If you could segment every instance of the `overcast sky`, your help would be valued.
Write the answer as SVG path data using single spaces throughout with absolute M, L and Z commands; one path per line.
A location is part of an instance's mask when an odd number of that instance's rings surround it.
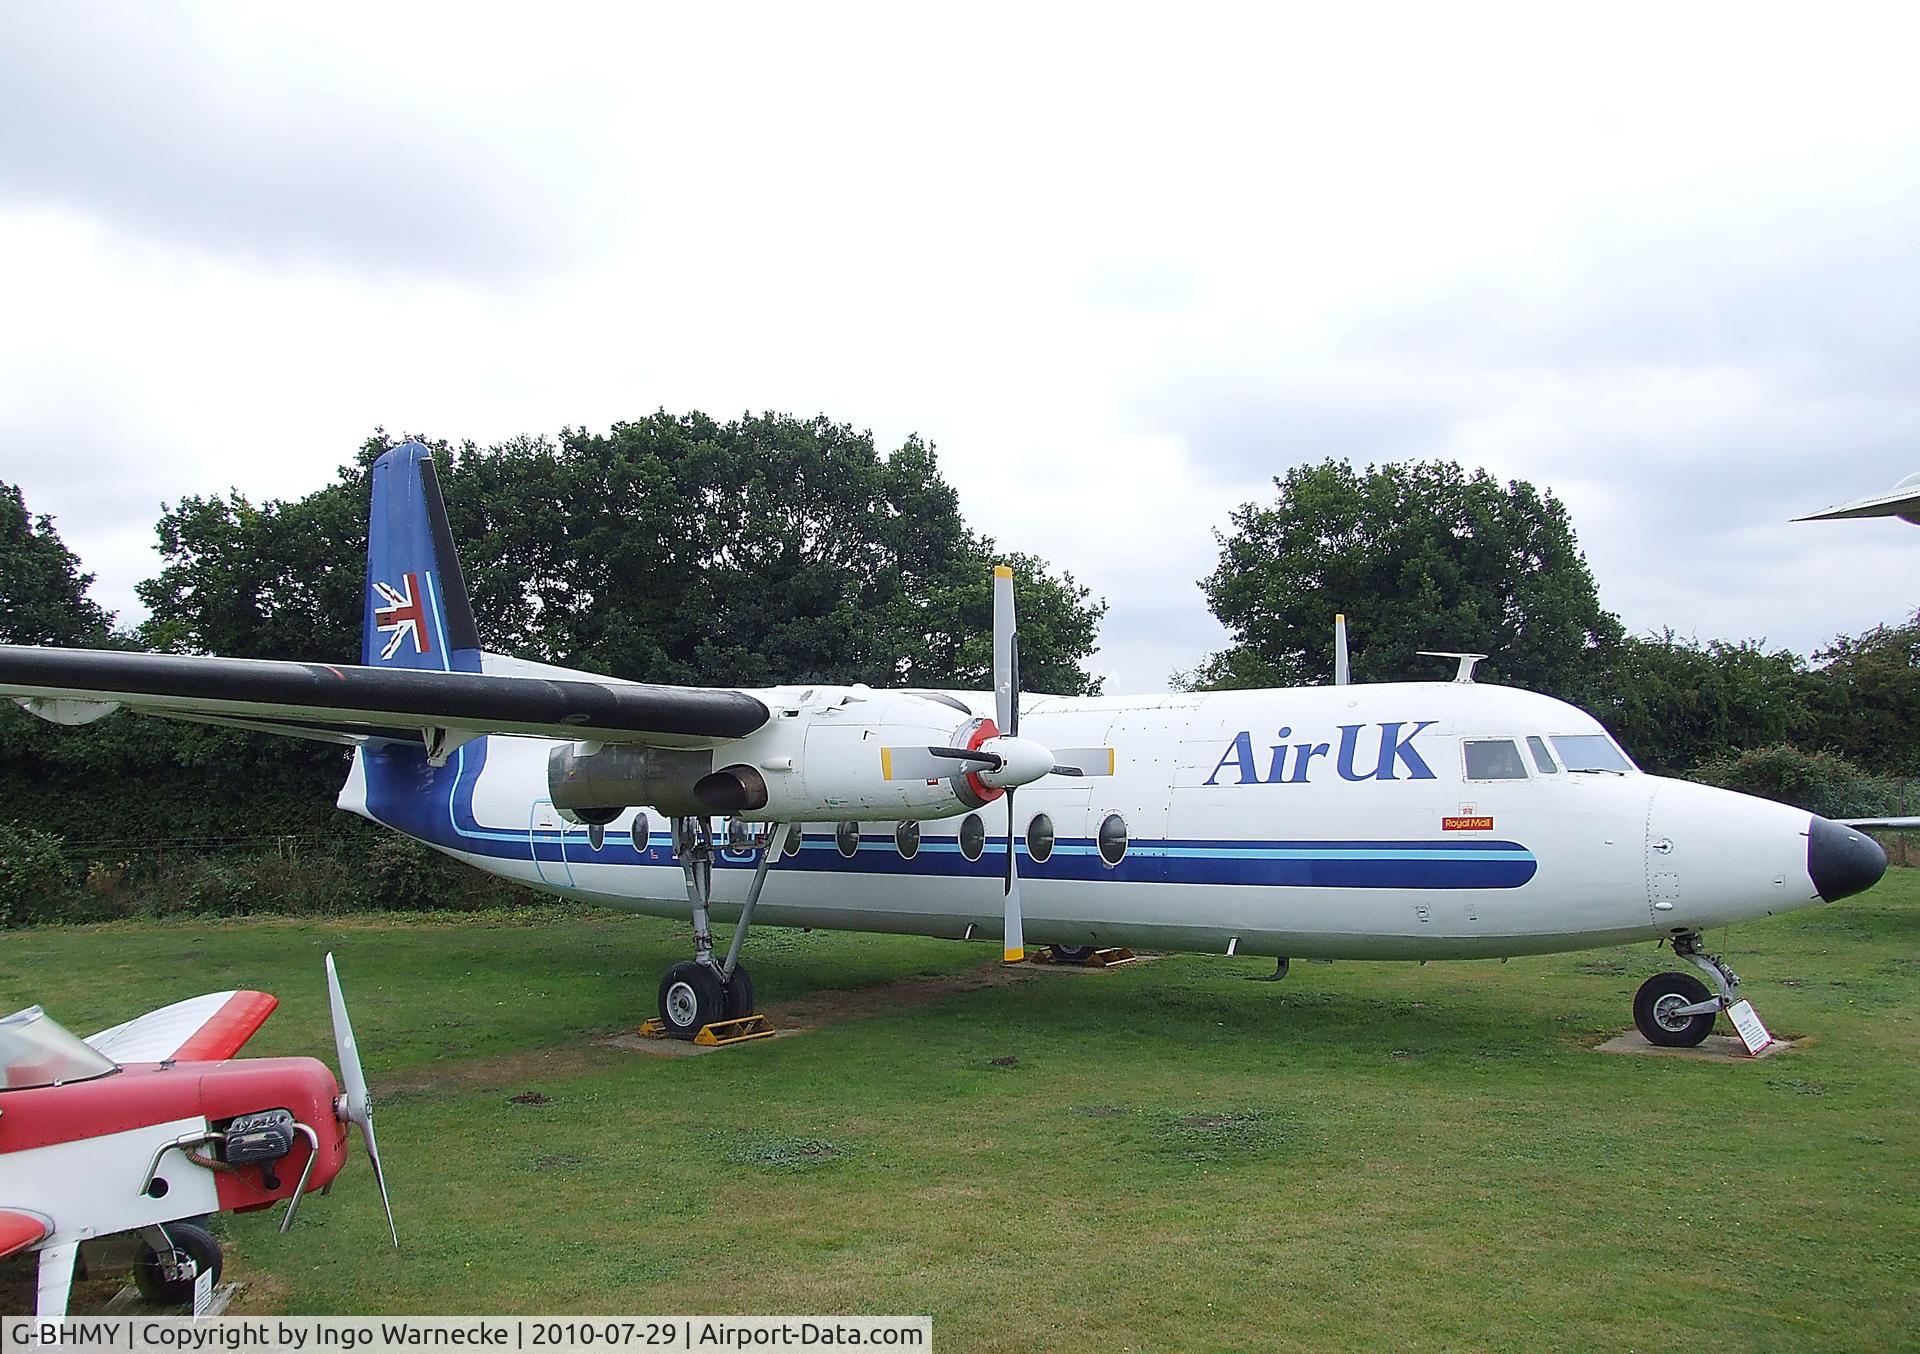
M 1215 563 L 1214 527 L 1291 463 L 1443 456 L 1550 487 L 1568 503 L 1606 604 L 1632 626 L 1809 648 L 1920 606 L 1920 530 L 1890 520 L 1788 525 L 1793 515 L 1887 488 L 1920 464 L 1920 117 L 1912 8 L 1311 6 L 1254 17 L 1237 9 L 995 6 L 255 6 L 17 3 L 0 10 L 0 466 L 97 574 L 96 599 L 133 620 L 161 503 L 191 491 L 291 497 L 320 486 L 375 425 L 483 442 L 672 410 L 825 412 L 894 445 L 914 431 L 935 441 L 973 526 L 1070 569 L 1112 603 L 1096 664 L 1115 690 L 1154 690 L 1224 641 L 1194 582 Z

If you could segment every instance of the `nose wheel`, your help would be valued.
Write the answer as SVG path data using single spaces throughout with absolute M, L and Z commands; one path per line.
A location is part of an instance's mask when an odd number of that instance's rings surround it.
M 1691 974 L 1670 971 L 1657 974 L 1643 983 L 1636 994 L 1633 1009 L 1636 1026 L 1649 1043 L 1664 1047 L 1696 1047 L 1711 1033 L 1718 1013 L 1736 1003 L 1740 979 L 1720 956 L 1706 953 L 1699 932 L 1683 932 L 1672 937 L 1673 951 L 1700 970 L 1712 981 L 1712 988 Z

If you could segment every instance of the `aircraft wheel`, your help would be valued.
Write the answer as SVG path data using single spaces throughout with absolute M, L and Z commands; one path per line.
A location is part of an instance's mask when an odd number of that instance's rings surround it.
M 150 1302 L 166 1305 L 189 1305 L 193 1302 L 195 1278 L 171 1279 L 166 1276 L 160 1259 L 151 1247 L 143 1245 L 133 1272 L 135 1285 L 141 1296 Z M 175 1249 L 192 1259 L 196 1267 L 196 1274 L 207 1271 L 216 1285 L 222 1272 L 222 1257 L 220 1245 L 206 1228 L 188 1222 L 173 1222 L 162 1225 Z
M 725 989 L 725 1018 L 732 1019 L 757 1014 L 757 1000 L 753 983 L 745 965 L 737 963 Z
M 726 1018 L 726 992 L 716 971 L 710 966 L 693 961 L 684 961 L 671 967 L 661 981 L 658 997 L 659 1017 L 667 1033 L 676 1038 L 692 1040 L 704 1026 Z
M 1095 952 L 1095 947 L 1090 945 L 1076 946 L 1053 945 L 1051 949 L 1056 962 L 1064 964 L 1083 965 L 1091 959 Z
M 1716 1012 L 1688 1015 L 1672 1014 L 1678 1009 L 1707 999 L 1710 993 L 1704 983 L 1690 974 L 1665 971 L 1650 978 L 1639 988 L 1634 1001 L 1634 1016 L 1637 1027 L 1650 1043 L 1666 1047 L 1694 1047 L 1701 1043 L 1713 1028 Z

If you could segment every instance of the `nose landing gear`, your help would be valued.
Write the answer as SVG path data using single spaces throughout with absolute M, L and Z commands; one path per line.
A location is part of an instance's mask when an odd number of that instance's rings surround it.
M 1648 1042 L 1665 1047 L 1695 1047 L 1711 1032 L 1718 1013 L 1736 1003 L 1740 979 L 1720 956 L 1705 953 L 1701 934 L 1689 931 L 1672 936 L 1673 951 L 1708 976 L 1717 992 L 1690 974 L 1669 971 L 1654 976 L 1641 985 L 1634 999 L 1635 1024 Z
M 716 961 L 710 923 L 713 859 L 716 848 L 710 819 L 685 817 L 674 822 L 675 845 L 686 879 L 694 932 L 695 958 L 673 965 L 662 979 L 658 993 L 658 1013 L 662 1031 L 675 1039 L 694 1040 L 707 1026 L 756 1014 L 756 999 L 752 981 L 739 956 L 770 866 L 780 851 L 786 831 L 785 824 L 773 824 L 760 850 L 758 864 L 724 961 Z

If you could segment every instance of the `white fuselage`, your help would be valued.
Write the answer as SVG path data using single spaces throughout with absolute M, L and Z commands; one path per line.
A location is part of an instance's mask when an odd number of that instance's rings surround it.
M 1531 692 L 1482 684 L 1414 683 L 1127 697 L 1026 697 L 1020 734 L 1053 747 L 1113 747 L 1112 777 L 1049 776 L 1018 791 L 1016 828 L 1029 941 L 1314 957 L 1446 958 L 1576 949 L 1662 936 L 1813 905 L 1821 900 L 1807 872 L 1809 814 L 1782 805 L 1635 771 L 1568 771 L 1552 740 L 1606 734 L 1579 708 Z M 359 752 L 340 805 L 405 831 L 480 868 L 559 894 L 671 917 L 688 913 L 685 879 L 660 813 L 632 808 L 598 831 L 566 820 L 547 799 L 548 739 L 493 736 L 461 748 L 400 813 L 369 794 L 368 751 Z M 755 916 L 772 924 L 990 939 L 1000 934 L 1007 812 L 999 799 L 977 811 L 986 841 L 976 856 L 967 813 L 923 821 L 910 859 L 882 811 L 861 822 L 857 845 L 836 822 L 807 823 L 800 851 L 775 864 Z M 923 699 L 852 687 L 756 692 L 771 708 L 795 713 L 721 749 L 717 759 L 820 773 L 837 759 L 877 758 L 897 701 Z M 723 855 L 712 883 L 716 914 L 726 918 L 744 899 L 754 857 L 747 849 Z M 946 692 L 980 716 L 992 713 L 991 695 Z M 1514 755 L 1482 748 L 1470 769 L 1465 743 L 1510 740 Z M 1029 828 L 1042 813 L 1052 826 L 1053 851 Z M 857 801 L 832 806 L 844 822 L 865 811 Z

